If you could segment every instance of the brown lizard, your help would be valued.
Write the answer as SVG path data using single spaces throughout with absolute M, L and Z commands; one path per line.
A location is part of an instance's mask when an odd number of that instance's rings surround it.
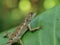
M 35 17 L 36 13 L 31 13 L 33 12 L 29 13 L 23 21 L 22 24 L 19 25 L 15 32 L 11 34 L 7 43 L 7 45 L 11 45 L 16 42 L 18 42 L 22 45 L 23 45 L 23 43 L 21 39 L 25 32 L 29 29 L 31 31 L 33 31 L 40 28 L 41 27 L 32 28 L 34 29 L 31 28 L 29 23 L 30 23 L 31 20 Z

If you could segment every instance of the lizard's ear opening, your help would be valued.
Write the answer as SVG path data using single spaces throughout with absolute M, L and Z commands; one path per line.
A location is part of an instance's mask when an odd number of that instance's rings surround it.
M 20 45 L 20 43 L 16 42 L 12 44 L 10 45 Z

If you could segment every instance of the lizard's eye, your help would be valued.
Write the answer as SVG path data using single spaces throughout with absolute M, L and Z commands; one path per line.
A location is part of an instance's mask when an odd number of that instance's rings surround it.
M 33 14 L 31 11 L 31 18 Z
M 30 14 L 33 14 L 35 12 L 30 12 Z

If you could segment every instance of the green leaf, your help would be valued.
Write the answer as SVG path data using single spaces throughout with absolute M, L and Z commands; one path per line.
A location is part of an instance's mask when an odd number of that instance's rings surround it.
M 33 32 L 27 31 L 23 37 L 22 39 L 24 44 L 25 45 L 60 45 L 60 5 L 56 7 L 45 12 L 41 14 L 40 14 L 32 20 L 30 24 L 31 24 L 32 28 L 39 26 L 41 26 L 41 29 L 38 30 Z M 3 36 L 4 32 L 0 33 L 0 45 L 6 45 L 6 43 L 8 40 L 8 38 L 6 39 L 7 38 L 3 38 Z M 14 32 L 16 28 L 12 28 L 14 29 L 10 29 L 9 32 Z

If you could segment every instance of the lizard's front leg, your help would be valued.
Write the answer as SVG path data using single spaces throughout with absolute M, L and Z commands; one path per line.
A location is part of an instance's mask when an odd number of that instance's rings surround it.
M 29 23 L 27 26 L 30 31 L 34 31 L 40 29 L 40 27 L 32 28 L 31 27 Z

